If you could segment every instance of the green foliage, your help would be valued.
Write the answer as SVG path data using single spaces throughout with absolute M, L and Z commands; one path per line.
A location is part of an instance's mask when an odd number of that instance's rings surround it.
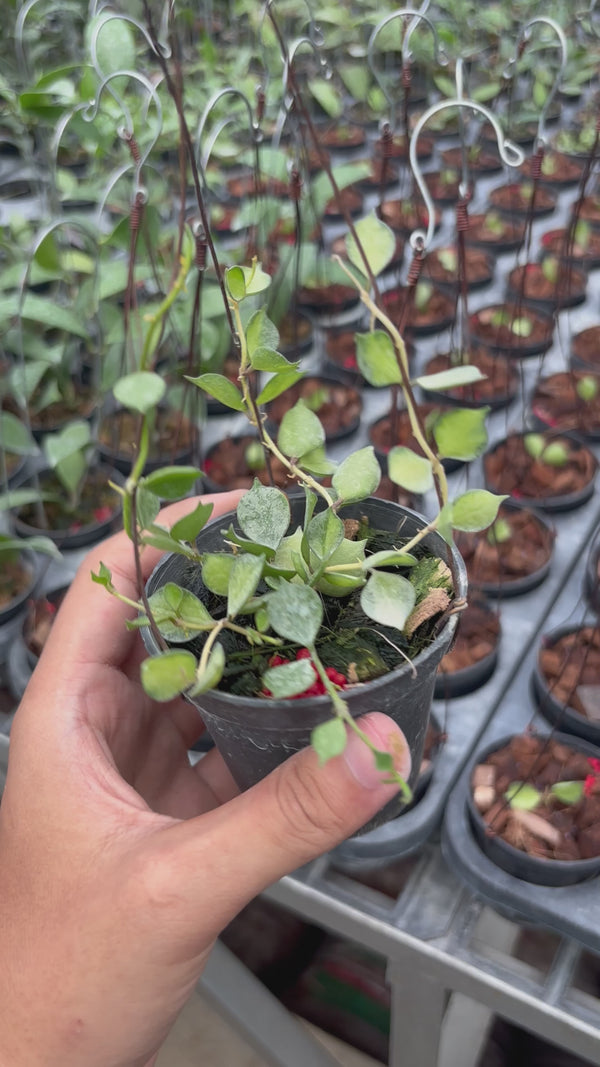
M 304 659 L 295 661 L 266 670 L 262 677 L 265 688 L 269 690 L 275 699 L 284 699 L 302 693 L 314 683 L 314 671 L 310 660 Z
M 143 660 L 141 666 L 141 679 L 144 690 L 153 699 L 159 702 L 168 702 L 192 686 L 196 678 L 196 659 L 192 653 L 184 650 L 170 650 L 153 657 Z
M 165 383 L 161 377 L 153 372 L 145 371 L 137 371 L 122 378 L 115 383 L 113 391 L 116 399 L 122 406 L 131 411 L 146 414 L 155 409 L 165 395 L 166 389 Z
M 391 337 L 384 330 L 374 330 L 368 333 L 356 335 L 356 349 L 357 363 L 363 377 L 374 387 L 380 387 L 401 384 L 402 379 Z
M 241 529 L 248 538 L 272 549 L 277 549 L 290 524 L 290 504 L 284 493 L 275 488 L 263 486 L 256 478 L 252 488 L 241 500 L 237 509 L 237 517 Z
M 508 497 L 494 494 L 484 490 L 471 490 L 454 500 L 452 504 L 452 525 L 454 529 L 469 532 L 474 532 L 485 529 L 496 520 L 500 504 Z
M 390 626 L 402 631 L 415 605 L 415 588 L 407 579 L 395 574 L 374 572 L 361 592 L 361 607 L 368 616 L 381 625 Z
M 313 451 L 323 445 L 325 440 L 325 432 L 321 423 L 317 416 L 307 408 L 306 404 L 300 398 L 294 406 L 284 414 L 280 426 L 277 442 L 278 447 L 286 456 L 298 459 Z
M 332 485 L 339 498 L 346 503 L 359 501 L 373 494 L 378 487 L 381 477 L 381 470 L 372 446 L 368 446 L 351 454 L 340 464 L 332 478 Z
M 355 229 L 361 246 L 364 252 L 372 274 L 376 276 L 382 272 L 392 260 L 396 247 L 396 237 L 393 231 L 373 213 L 356 223 Z M 362 274 L 366 274 L 365 263 L 353 235 L 349 235 L 346 239 L 346 249 L 349 260 Z
M 327 721 L 314 728 L 311 734 L 311 745 L 316 752 L 321 764 L 343 753 L 347 742 L 347 737 L 345 725 L 341 720 L 336 718 Z
M 456 409 L 443 413 L 436 421 L 433 428 L 433 434 L 440 458 L 450 458 L 468 461 L 473 459 L 482 453 L 487 444 L 487 433 L 485 423 L 489 408 L 485 407 L 476 409 Z

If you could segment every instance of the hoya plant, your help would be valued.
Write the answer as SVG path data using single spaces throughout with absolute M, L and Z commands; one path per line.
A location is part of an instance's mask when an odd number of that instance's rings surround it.
M 372 328 L 356 338 L 361 373 L 374 385 L 400 385 L 420 452 L 395 447 L 389 457 L 390 478 L 411 492 L 437 491 L 438 513 L 411 538 L 398 532 L 385 539 L 364 520 L 344 518 L 344 506 L 361 503 L 376 491 L 382 474 L 372 447 L 359 448 L 336 466 L 326 457 L 324 430 L 316 414 L 301 400 L 284 415 L 275 438 L 265 426 L 262 407 L 300 379 L 300 366 L 281 355 L 278 331 L 263 306 L 256 307 L 272 281 L 257 261 L 224 270 L 228 307 L 240 345 L 239 384 L 213 372 L 192 378 L 194 385 L 246 417 L 264 451 L 266 465 L 276 457 L 305 496 L 300 521 L 292 524 L 290 499 L 279 489 L 256 482 L 237 507 L 237 525 L 223 530 L 220 550 L 199 551 L 195 540 L 210 518 L 211 506 L 200 503 L 168 531 L 158 520 L 162 500 L 177 499 L 195 487 L 199 469 L 172 466 L 145 474 L 148 428 L 166 385 L 154 371 L 144 368 L 122 380 L 115 389 L 120 402 L 141 414 L 140 452 L 122 493 L 125 527 L 137 554 L 147 545 L 184 557 L 193 578 L 188 589 L 171 582 L 136 602 L 125 600 L 140 612 L 128 625 L 135 628 L 150 627 L 160 652 L 142 663 L 142 685 L 153 698 L 166 702 L 182 692 L 194 698 L 218 685 L 240 695 L 280 698 L 326 694 L 331 700 L 332 718 L 314 729 L 311 741 L 323 761 L 343 751 L 349 726 L 373 751 L 378 768 L 395 779 L 393 755 L 376 749 L 351 716 L 343 693 L 348 687 L 379 676 L 417 655 L 431 638 L 440 615 L 465 606 L 454 599 L 453 575 L 447 565 L 424 548 L 423 539 L 434 530 L 450 543 L 453 530 L 476 531 L 493 523 L 502 498 L 483 490 L 471 490 L 450 500 L 443 459 L 471 460 L 486 447 L 485 410 L 452 410 L 435 421 L 431 445 L 413 394 L 414 384 L 440 391 L 480 379 L 477 368 L 465 366 L 411 381 L 403 337 L 374 300 L 369 282 L 387 267 L 396 247 L 394 233 L 373 215 L 360 222 L 347 242 L 347 256 L 336 263 L 371 314 Z M 105 565 L 92 578 L 122 599 Z M 269 376 L 256 397 L 250 389 L 249 379 L 255 371 Z M 366 634 L 357 648 L 356 631 Z

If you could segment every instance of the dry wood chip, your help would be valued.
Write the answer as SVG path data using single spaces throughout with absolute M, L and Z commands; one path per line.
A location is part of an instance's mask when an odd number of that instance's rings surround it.
M 494 803 L 496 796 L 495 788 L 491 786 L 480 785 L 475 787 L 473 791 L 473 799 L 476 807 L 481 813 L 488 811 Z
M 576 693 L 582 705 L 588 719 L 594 722 L 600 722 L 600 686 L 590 684 L 577 686 Z
M 448 594 L 444 589 L 438 588 L 433 588 L 429 592 L 417 606 L 409 617 L 404 629 L 405 634 L 410 637 L 423 622 L 446 610 L 450 603 L 450 598 Z
M 480 786 L 494 786 L 496 782 L 497 768 L 491 764 L 482 764 L 476 766 L 472 777 L 473 787 L 476 788 Z
M 562 840 L 562 835 L 559 831 L 543 818 L 533 812 L 516 809 L 511 809 L 511 818 L 516 821 L 522 829 L 528 832 L 544 841 L 554 848 L 558 847 Z
M 349 540 L 355 540 L 359 530 L 360 524 L 358 520 L 348 518 L 343 520 L 345 538 Z

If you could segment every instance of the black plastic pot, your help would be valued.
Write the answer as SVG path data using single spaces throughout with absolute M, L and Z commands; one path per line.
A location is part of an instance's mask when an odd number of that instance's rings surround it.
M 354 434 L 359 428 L 362 411 L 362 400 L 355 386 L 349 383 L 343 375 L 335 374 L 328 377 L 317 375 L 306 375 L 296 387 L 292 386 L 292 390 L 299 389 L 306 383 L 315 380 L 326 389 L 330 389 L 343 387 L 346 392 L 346 403 L 352 403 L 348 390 L 354 390 L 356 395 L 354 399 L 356 404 L 360 405 L 360 410 L 357 416 L 346 426 L 341 426 L 334 432 L 330 433 L 325 430 L 325 441 L 329 444 L 346 439 Z M 266 428 L 276 439 L 279 429 L 279 424 L 272 419 L 273 403 L 277 405 L 277 400 L 266 406 L 267 417 Z M 318 410 L 316 413 L 318 418 Z
M 592 610 L 598 615 L 600 615 L 600 579 L 599 575 L 600 555 L 600 543 L 596 537 L 591 546 L 586 563 L 583 586 L 583 591 L 587 602 Z
M 515 496 L 519 503 L 553 513 L 559 513 L 574 510 L 584 505 L 594 493 L 595 482 L 598 465 L 592 452 L 590 454 L 594 460 L 594 473 L 589 482 L 580 489 L 575 491 L 554 496 L 538 497 L 527 497 L 521 493 Z M 486 452 L 483 458 L 483 470 L 486 487 L 494 492 L 500 491 L 488 476 L 486 465 L 486 457 L 494 453 L 503 442 L 500 441 L 491 449 Z M 574 438 L 574 434 L 562 433 L 561 438 Z M 586 447 L 581 444 L 582 449 Z
M 524 294 L 521 286 L 516 284 L 511 272 L 508 279 L 507 290 L 508 301 L 517 305 L 520 301 L 526 305 L 536 308 L 545 313 L 550 314 L 557 310 L 572 308 L 583 303 L 586 298 L 587 276 L 584 271 L 560 264 L 560 275 L 557 281 L 555 291 L 551 297 L 541 298 Z M 570 289 L 560 291 L 561 281 L 570 275 Z M 525 265 L 525 269 L 532 268 L 537 270 L 542 265 L 535 263 Z
M 25 635 L 25 630 L 28 617 L 26 613 L 20 629 L 13 639 L 9 651 L 7 663 L 8 684 L 11 692 L 17 702 L 21 700 L 34 669 L 37 665 L 39 658 L 28 646 Z M 61 601 L 68 587 L 63 585 L 58 588 L 47 593 L 45 597 L 50 603 L 55 605 Z
M 157 455 L 152 455 L 152 450 L 144 468 L 144 473 L 147 474 L 163 466 L 167 463 L 177 465 L 191 464 L 193 460 L 193 450 L 188 443 L 173 450 L 163 450 Z M 131 452 L 120 450 L 103 441 L 98 441 L 97 446 L 98 453 L 102 460 L 126 477 L 130 475 L 136 456 Z M 109 402 L 103 414 L 103 419 L 110 419 L 111 415 L 120 410 Z M 169 409 L 164 405 L 159 405 L 158 412 L 165 412 Z
M 474 399 L 468 396 L 469 386 L 465 388 L 466 395 L 458 396 L 450 390 L 443 392 L 443 398 L 444 406 L 462 408 L 472 408 L 488 407 L 495 411 L 507 407 L 514 402 L 519 392 L 520 378 L 515 363 L 511 361 L 509 365 L 512 369 L 510 391 L 504 394 L 496 393 L 490 396 Z M 421 386 L 421 392 L 424 398 L 430 403 L 439 402 L 440 394 Z M 424 369 L 425 374 L 432 373 L 429 369 L 429 364 Z M 466 363 L 474 362 L 467 357 Z M 506 359 L 498 354 L 497 359 Z
M 553 695 L 541 670 L 538 658 L 532 673 L 532 686 L 540 710 L 545 718 L 567 734 L 584 740 L 592 744 L 600 744 L 600 722 L 595 723 L 588 719 L 573 708 L 566 706 Z M 561 638 L 584 627 L 580 626 L 565 625 L 551 631 L 543 636 L 544 646 L 553 645 Z
M 476 582 L 472 577 L 470 587 L 474 587 L 487 597 L 510 598 L 528 593 L 542 584 L 549 574 L 552 562 L 552 555 L 550 555 L 546 563 L 535 571 L 522 577 L 497 583 L 489 582 Z M 532 513 L 540 524 L 547 529 L 554 539 L 555 531 L 553 524 L 543 512 L 528 506 L 526 510 Z M 525 506 L 519 502 L 509 499 L 502 503 L 502 510 L 517 511 L 525 510 Z
M 115 493 L 115 509 L 109 517 L 100 521 L 96 521 L 80 526 L 77 530 L 61 529 L 54 529 L 32 526 L 20 518 L 16 510 L 11 512 L 11 523 L 16 535 L 23 537 L 37 536 L 41 534 L 49 538 L 62 550 L 74 550 L 93 545 L 105 538 L 119 527 L 122 511 L 120 499 Z M 99 470 L 103 471 L 104 481 L 107 485 L 109 480 L 122 485 L 123 479 L 119 471 L 107 466 L 100 465 Z M 19 486 L 24 488 L 28 483 L 27 478 Z
M 566 886 L 575 884 L 597 875 L 600 871 L 600 856 L 584 860 L 565 861 L 534 857 L 510 845 L 497 835 L 490 834 L 482 817 L 474 803 L 470 784 L 467 793 L 467 808 L 469 820 L 476 840 L 484 854 L 499 867 L 511 875 L 531 883 L 547 886 Z M 554 739 L 591 757 L 600 757 L 600 751 L 580 739 L 560 734 L 554 734 Z M 507 736 L 489 745 L 479 753 L 472 766 L 485 762 L 488 755 L 506 746 L 512 737 Z
M 291 755 L 309 745 L 312 728 L 331 717 L 331 703 L 325 696 L 292 700 L 250 699 L 212 690 L 192 700 L 240 788 L 247 789 L 263 778 Z M 413 662 L 418 676 L 413 677 L 413 665 L 408 663 L 375 680 L 346 690 L 345 697 L 353 718 L 375 710 L 390 715 L 403 730 L 410 747 L 413 769 L 409 782 L 412 787 L 418 777 L 437 668 L 455 633 L 457 619 L 453 614 L 430 644 Z M 410 537 L 426 524 L 426 520 L 414 512 L 388 502 L 371 498 L 367 501 L 341 509 L 342 517 L 368 516 L 374 527 L 391 531 L 402 529 L 402 536 Z M 189 564 L 180 557 L 169 555 L 162 560 L 151 576 L 147 588 L 149 595 L 168 582 L 189 583 Z M 449 563 L 452 558 L 457 580 L 457 597 L 466 594 L 466 575 L 463 563 L 455 549 L 449 547 L 439 535 L 432 533 L 425 537 L 423 545 Z M 223 546 L 221 530 L 236 519 L 232 513 L 208 525 L 200 534 L 197 543 L 200 550 L 215 551 Z M 400 798 L 396 797 L 360 831 L 365 832 L 398 815 L 402 807 Z M 302 521 L 305 497 L 299 495 L 291 500 L 292 528 Z M 154 639 L 147 628 L 142 633 L 146 647 L 151 654 L 157 651 Z
M 444 672 L 438 671 L 435 682 L 434 693 L 434 698 L 440 700 L 454 699 L 471 693 L 482 687 L 492 676 L 497 667 L 501 637 L 500 631 L 495 645 L 489 653 L 481 659 L 465 668 L 452 672 Z M 485 607 L 490 616 L 495 616 L 499 613 L 493 606 L 481 602 L 481 597 L 478 601 L 480 607 Z
M 455 472 L 465 465 L 465 461 L 452 458 L 443 458 L 442 465 L 447 476 Z M 387 475 L 388 469 L 388 455 L 374 444 L 375 453 L 383 473 Z M 388 413 L 373 422 L 369 427 L 369 439 L 372 444 L 371 430 L 390 417 Z M 436 394 L 435 399 L 439 401 L 439 394 Z M 396 444 L 403 444 L 399 440 Z
M 500 340 L 499 328 L 496 329 L 496 335 L 493 339 L 487 332 L 481 332 L 479 317 L 482 313 L 501 312 L 506 311 L 506 305 L 499 304 L 481 309 L 470 316 L 469 324 L 472 342 L 487 348 L 489 351 L 512 358 L 527 358 L 543 354 L 551 347 L 553 338 L 554 325 L 551 317 L 532 311 L 536 316 L 546 327 L 543 337 L 535 341 L 531 341 L 524 337 L 514 336 L 510 338 L 510 343 Z M 532 309 L 526 308 L 522 310 L 530 313 Z M 515 319 L 519 317 L 519 313 L 515 312 Z
M 580 370 L 592 374 L 598 374 L 600 370 L 600 361 L 588 362 L 577 354 L 577 347 L 578 339 L 591 337 L 594 343 L 596 352 L 600 352 L 600 326 L 592 326 L 574 335 L 571 341 L 571 348 L 570 363 L 573 370 Z
M 29 549 L 25 548 L 20 552 L 20 559 L 30 573 L 30 580 L 27 586 L 21 593 L 8 603 L 0 608 L 0 627 L 12 619 L 22 610 L 27 601 L 33 594 L 42 574 L 42 558 Z

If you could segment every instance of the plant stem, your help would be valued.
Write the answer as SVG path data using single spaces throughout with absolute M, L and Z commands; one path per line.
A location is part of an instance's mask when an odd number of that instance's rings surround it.
M 309 474 L 303 471 L 282 453 L 264 427 L 262 417 L 254 399 L 251 395 L 247 381 L 247 376 L 249 365 L 246 341 L 240 314 L 239 303 L 231 299 L 231 306 L 241 344 L 240 374 L 239 378 L 242 390 L 243 398 L 249 410 L 248 415 L 251 423 L 259 433 L 261 444 L 285 466 L 289 473 L 323 497 L 329 507 L 333 508 L 334 502 L 327 490 Z
M 448 501 L 448 488 L 446 475 L 443 465 L 428 443 L 416 410 L 415 399 L 410 386 L 408 358 L 403 338 L 389 317 L 380 309 L 367 291 L 339 257 L 335 254 L 333 258 L 352 282 L 359 293 L 361 300 L 370 313 L 389 333 L 393 341 L 403 379 L 402 386 L 413 434 L 424 454 L 431 463 L 440 505 L 443 507 Z
M 308 646 L 311 654 L 311 659 L 327 692 L 331 699 L 336 715 L 343 720 L 346 724 L 360 739 L 375 756 L 381 752 L 364 731 L 360 728 L 350 712 L 346 701 L 341 697 L 337 688 L 328 676 L 314 646 Z M 389 772 L 390 777 L 382 781 L 398 784 L 406 802 L 410 802 L 412 798 L 412 791 L 406 782 L 394 769 Z
M 152 343 L 157 330 L 161 325 L 166 314 L 185 285 L 192 260 L 190 251 L 186 255 L 182 255 L 180 262 L 180 269 L 173 285 L 150 320 L 150 326 L 144 340 L 143 348 L 140 359 L 140 371 L 147 370 L 152 349 Z
M 228 620 L 222 619 L 217 622 L 214 628 L 209 634 L 202 651 L 197 672 L 199 676 L 206 671 L 210 654 L 218 636 L 222 630 L 226 627 Z

